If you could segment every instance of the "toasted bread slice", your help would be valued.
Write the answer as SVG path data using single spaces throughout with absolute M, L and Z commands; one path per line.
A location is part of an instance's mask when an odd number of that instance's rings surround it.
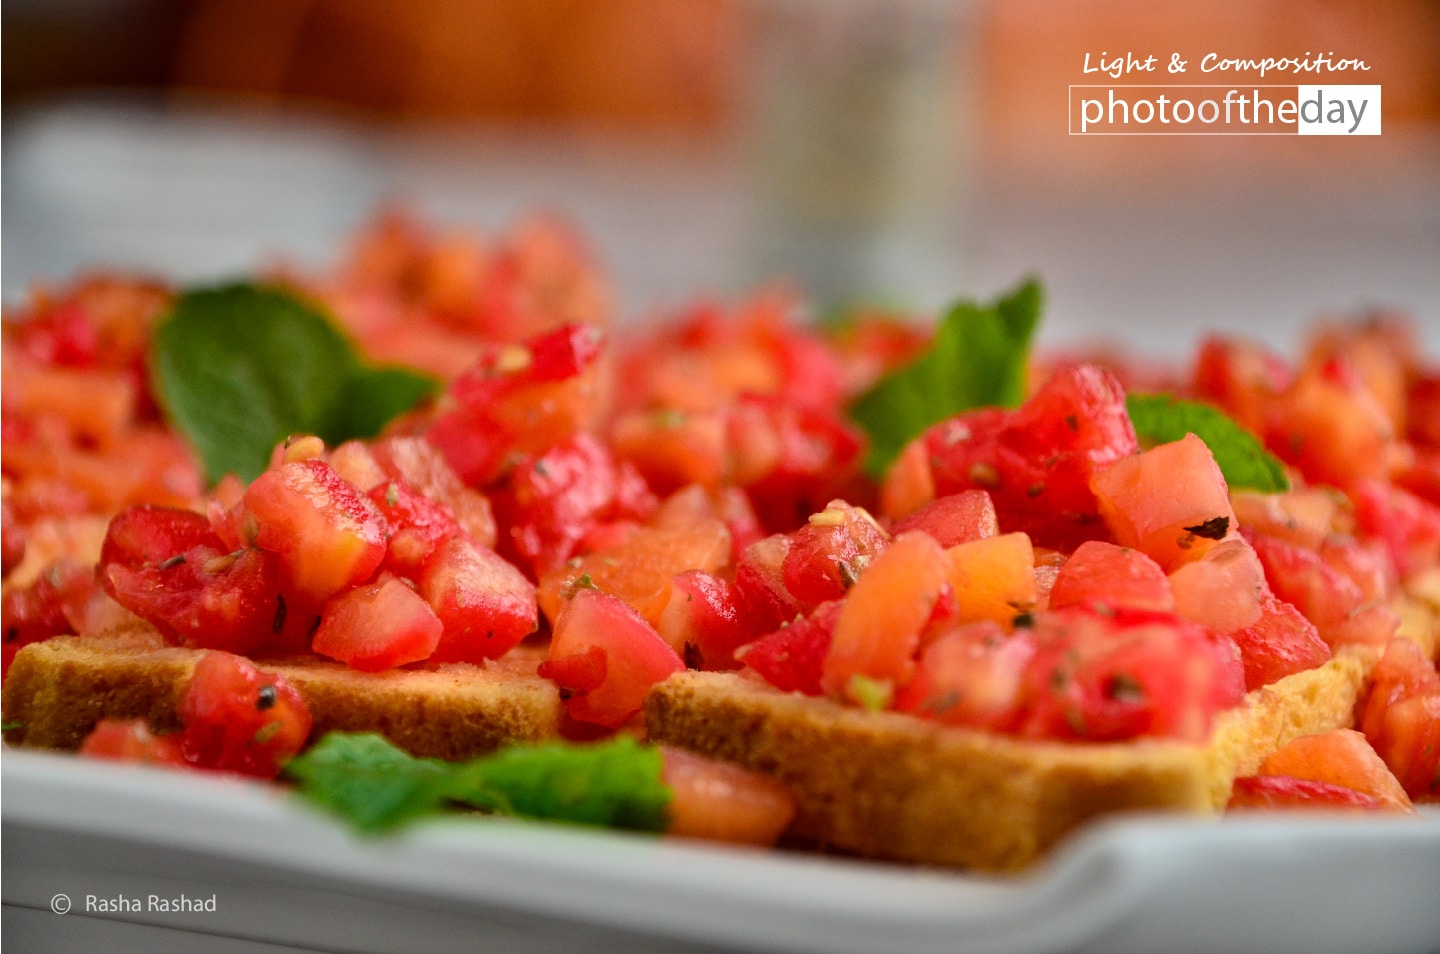
M 498 662 L 485 665 L 448 664 L 432 668 L 366 673 L 314 657 L 256 661 L 260 668 L 287 679 L 305 697 L 314 719 L 313 738 L 330 730 L 379 732 L 415 755 L 455 760 L 488 752 L 507 742 L 549 738 L 557 733 L 562 709 L 555 684 L 534 674 L 541 654 L 520 648 Z M 24 647 L 15 657 L 3 687 L 3 710 L 6 723 L 20 723 L 5 736 L 12 743 L 59 749 L 76 749 L 100 718 L 145 718 L 156 731 L 179 729 L 177 705 L 202 650 L 166 646 L 154 628 L 139 622 L 101 635 L 85 637 L 59 637 Z
M 1094 745 L 1035 741 L 944 726 L 900 713 L 863 711 L 823 699 L 782 692 L 758 680 L 733 673 L 683 672 L 652 689 L 644 709 L 649 737 L 770 774 L 791 786 L 800 807 L 794 833 L 829 847 L 868 857 L 997 871 L 1020 869 L 1034 862 L 1066 834 L 1094 816 L 1129 810 L 1213 813 L 1224 806 L 1236 776 L 1252 773 L 1267 754 L 1298 736 L 1349 726 L 1379 653 L 1375 648 L 1353 647 L 1314 670 L 1298 673 L 1250 694 L 1242 706 L 1219 715 L 1208 746 L 1153 740 Z M 1412 603 L 1404 608 L 1404 631 L 1433 654 L 1437 635 L 1434 612 Z

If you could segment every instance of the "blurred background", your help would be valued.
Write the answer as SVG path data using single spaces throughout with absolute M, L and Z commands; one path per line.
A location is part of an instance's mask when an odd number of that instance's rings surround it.
M 1051 290 L 1045 337 L 1054 344 L 1103 337 L 1157 353 L 1184 354 L 1203 327 L 1242 331 L 1288 346 L 1311 319 L 1386 305 L 1413 313 L 1433 352 L 1440 343 L 1440 11 L 1434 0 L 1233 0 L 1163 4 L 1136 0 L 974 0 L 968 3 L 862 0 L 215 0 L 12 0 L 3 7 L 3 284 L 9 302 L 32 285 L 99 264 L 148 270 L 185 282 L 238 274 L 281 255 L 324 264 L 382 202 L 400 201 L 439 221 L 494 231 L 537 206 L 556 210 L 576 222 L 613 278 L 623 314 L 637 320 L 705 293 L 728 294 L 783 275 L 801 282 L 820 307 L 861 298 L 925 310 L 961 294 L 988 295 L 1037 272 Z M 1366 60 L 1370 72 L 1269 78 L 1264 82 L 1381 84 L 1385 119 L 1381 137 L 1081 137 L 1067 135 L 1067 85 L 1081 82 L 1084 55 L 1148 55 L 1295 56 L 1313 52 Z M 1228 74 L 1184 82 L 1262 80 Z M 1176 82 L 1144 73 L 1119 82 Z

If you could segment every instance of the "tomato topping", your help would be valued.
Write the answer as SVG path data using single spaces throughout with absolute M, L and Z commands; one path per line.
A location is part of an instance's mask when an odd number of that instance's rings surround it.
M 416 577 L 424 563 L 440 545 L 463 532 L 449 508 L 440 503 L 416 493 L 399 480 L 387 480 L 373 487 L 367 495 L 383 518 L 387 529 L 386 552 L 382 566 L 391 572 L 411 578 Z
M 648 688 L 667 677 L 686 668 L 682 660 L 648 623 L 617 597 L 588 588 L 578 588 L 559 615 L 546 660 L 539 668 L 540 675 L 555 680 L 565 695 L 566 714 L 577 721 L 616 729 L 639 712 Z M 593 679 L 598 668 L 603 672 L 598 685 Z M 597 652 L 603 655 L 603 668 L 596 659 Z
M 827 695 L 859 701 L 857 693 L 866 691 L 857 678 L 879 684 L 883 691 L 906 683 L 913 673 L 913 658 L 923 630 L 948 584 L 949 558 L 930 534 L 913 531 L 895 538 L 887 549 L 865 570 L 843 601 L 823 667 L 821 683 Z
M 1373 796 L 1331 783 L 1280 775 L 1262 775 L 1236 778 L 1226 810 L 1267 809 L 1303 809 L 1325 811 L 1379 810 L 1382 806 Z
M 110 760 L 163 766 L 186 767 L 190 765 L 183 754 L 179 735 L 154 735 L 143 719 L 120 720 L 116 719 L 100 719 L 78 748 L 80 755 Z
M 691 569 L 674 576 L 670 599 L 656 625 L 657 630 L 670 646 L 678 652 L 691 668 L 719 670 L 739 668 L 734 651 L 753 640 L 758 629 L 745 603 L 733 583 L 709 573 Z
M 1031 703 L 1019 731 L 1032 737 L 1103 742 L 1149 735 L 1201 743 L 1208 738 L 1213 716 L 1219 710 L 1239 703 L 1243 696 L 1243 671 L 1233 642 L 1211 636 L 1199 627 L 1168 614 L 1121 610 L 1112 612 L 1072 607 L 1037 615 L 1034 631 L 1038 649 L 1028 674 L 1027 689 Z
M 1016 728 L 1023 706 L 1022 690 L 1027 670 L 1037 646 L 1029 629 L 1019 629 L 1011 636 L 997 622 L 987 621 L 951 625 L 928 639 L 918 658 L 914 678 L 897 693 L 894 708 L 948 724 L 1006 732 Z
M 667 834 L 762 846 L 774 845 L 796 814 L 795 798 L 785 785 L 765 775 L 669 746 L 661 748 L 663 762 L 661 780 L 671 791 Z
M 922 530 L 934 537 L 942 546 L 949 547 L 962 543 L 998 535 L 1000 531 L 994 505 L 988 493 L 982 490 L 968 490 L 938 498 L 894 522 L 892 533 L 897 534 L 910 530 Z
M 1174 612 L 1175 599 L 1164 571 L 1155 561 L 1141 551 L 1101 541 L 1086 541 L 1058 569 L 1049 598 L 1049 608 L 1056 609 L 1072 605 L 1094 606 L 1102 604 L 1115 608 Z
M 1288 776 L 1342 786 L 1372 796 L 1383 809 L 1412 813 L 1413 805 L 1400 783 L 1361 733 L 1346 727 L 1328 732 L 1297 738 L 1266 757 L 1259 766 L 1258 775 Z
M 379 671 L 430 658 L 440 641 L 443 624 L 425 600 L 403 581 L 394 577 L 387 577 L 377 582 L 349 590 L 332 598 L 325 603 L 312 643 L 313 652 L 344 662 L 352 668 L 364 671 Z
M 866 511 L 836 499 L 822 511 L 811 515 L 805 525 L 791 535 L 791 542 L 782 566 L 782 577 L 787 591 L 803 604 L 812 606 L 825 601 L 842 598 L 864 570 L 888 545 L 889 537 Z
M 264 778 L 275 778 L 284 763 L 304 746 L 313 722 L 303 698 L 289 683 L 279 677 L 263 673 L 246 660 L 228 653 L 210 652 L 201 656 L 177 709 L 185 728 L 180 735 L 180 746 L 186 760 L 200 767 Z
M 255 546 L 276 555 L 282 576 L 289 586 L 304 598 L 319 601 L 370 578 L 385 557 L 386 522 L 374 504 L 319 458 L 287 463 L 259 475 L 242 497 L 239 523 Z
M 1253 691 L 1294 673 L 1320 666 L 1331 658 L 1331 649 L 1320 637 L 1315 625 L 1308 620 L 1292 605 L 1266 592 L 1260 596 L 1260 618 L 1253 624 L 1229 633 L 1239 649 L 1244 669 L 1246 691 Z
M 822 674 L 842 605 L 839 601 L 822 603 L 808 615 L 800 617 L 736 651 L 735 656 L 747 668 L 755 672 L 776 688 L 787 692 L 796 691 L 813 696 L 823 695 Z
M 499 658 L 537 628 L 538 614 L 535 587 L 511 564 L 491 550 L 463 537 L 455 537 L 444 543 L 426 563 L 419 578 L 419 592 L 443 624 L 443 633 L 430 658 L 438 662 L 460 661 L 477 663 L 483 660 Z

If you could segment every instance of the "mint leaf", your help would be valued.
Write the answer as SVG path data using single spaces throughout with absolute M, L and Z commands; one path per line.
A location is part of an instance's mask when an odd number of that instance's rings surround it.
M 509 748 L 469 764 L 447 793 L 457 800 L 519 816 L 644 831 L 663 831 L 668 823 L 669 788 L 660 781 L 662 757 L 658 749 L 641 745 L 623 736 L 601 744 L 583 746 L 556 744 Z M 472 787 L 481 794 L 478 800 L 467 796 Z
M 415 758 L 374 733 L 355 734 L 331 732 L 302 754 L 287 763 L 284 772 L 298 783 L 301 794 L 308 800 L 347 819 L 356 829 L 369 832 L 390 829 L 435 812 L 444 800 L 444 790 L 451 777 L 452 767 L 437 760 Z
M 908 365 L 884 377 L 852 403 L 848 414 L 869 436 L 870 448 L 865 467 L 872 475 L 881 476 L 906 445 L 928 427 L 965 410 L 986 406 L 1017 406 L 1025 396 L 1027 354 L 1043 305 L 1043 293 L 1038 281 L 1031 279 L 990 305 L 964 300 L 949 308 L 927 350 Z
M 345 415 L 341 429 L 344 436 L 337 439 L 366 438 L 377 436 L 396 415 L 414 407 L 439 391 L 439 381 L 403 367 L 388 366 L 362 369 L 350 379 L 347 391 Z
M 248 482 L 265 469 L 273 446 L 292 434 L 315 433 L 331 444 L 353 437 L 374 435 L 387 419 L 409 408 L 425 393 L 413 372 L 374 371 L 364 365 L 349 340 L 315 307 L 282 290 L 241 284 L 182 293 L 156 328 L 150 351 L 151 383 L 172 424 L 185 436 L 199 456 L 211 482 L 232 471 Z
M 285 770 L 305 799 L 339 815 L 363 832 L 380 832 L 438 814 L 448 802 L 457 802 L 498 814 L 647 831 L 663 831 L 668 823 L 669 788 L 661 782 L 662 757 L 659 750 L 623 737 L 594 745 L 549 744 L 513 747 L 472 761 L 453 763 L 412 757 L 378 735 L 331 732 L 309 750 L 288 763 Z
M 1141 444 L 1155 445 L 1180 440 L 1188 433 L 1193 433 L 1204 441 L 1211 451 L 1230 488 L 1249 488 L 1268 493 L 1290 490 L 1290 483 L 1283 464 L 1266 450 L 1255 436 L 1219 409 L 1210 405 L 1176 398 L 1167 394 L 1129 394 L 1126 400 L 1128 411 Z

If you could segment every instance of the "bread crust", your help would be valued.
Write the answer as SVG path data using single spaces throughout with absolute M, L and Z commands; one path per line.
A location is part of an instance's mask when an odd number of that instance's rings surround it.
M 1236 776 L 1253 773 L 1265 756 L 1296 737 L 1353 725 L 1355 704 L 1365 691 L 1380 650 L 1352 646 L 1318 668 L 1293 675 L 1248 695 L 1243 705 L 1219 715 L 1207 746 L 1143 739 L 1125 743 L 1081 744 L 1037 741 L 951 727 L 899 713 L 864 711 L 823 699 L 782 692 L 756 679 L 732 673 L 683 672 L 655 687 L 646 699 L 645 720 L 651 738 L 767 773 L 791 786 L 800 807 L 794 833 L 827 847 L 867 857 L 991 871 L 1015 871 L 1034 863 L 1073 829 L 1095 816 L 1132 810 L 1213 814 L 1225 806 Z M 1410 603 L 1404 611 L 1404 630 L 1434 655 L 1435 614 Z
M 255 661 L 258 667 L 288 680 L 306 700 L 313 717 L 312 739 L 331 731 L 376 731 L 417 756 L 459 760 L 494 750 L 502 744 L 554 737 L 560 724 L 561 704 L 555 684 L 534 674 L 541 654 L 521 648 L 500 662 L 479 666 L 463 664 L 367 673 L 315 657 Z M 160 733 L 179 729 L 179 699 L 203 650 L 167 646 L 154 628 L 139 622 L 92 637 L 58 637 L 24 647 L 17 653 L 3 686 L 3 709 L 6 722 L 20 725 L 5 734 L 10 743 L 55 749 L 76 749 L 100 718 L 143 718 Z

